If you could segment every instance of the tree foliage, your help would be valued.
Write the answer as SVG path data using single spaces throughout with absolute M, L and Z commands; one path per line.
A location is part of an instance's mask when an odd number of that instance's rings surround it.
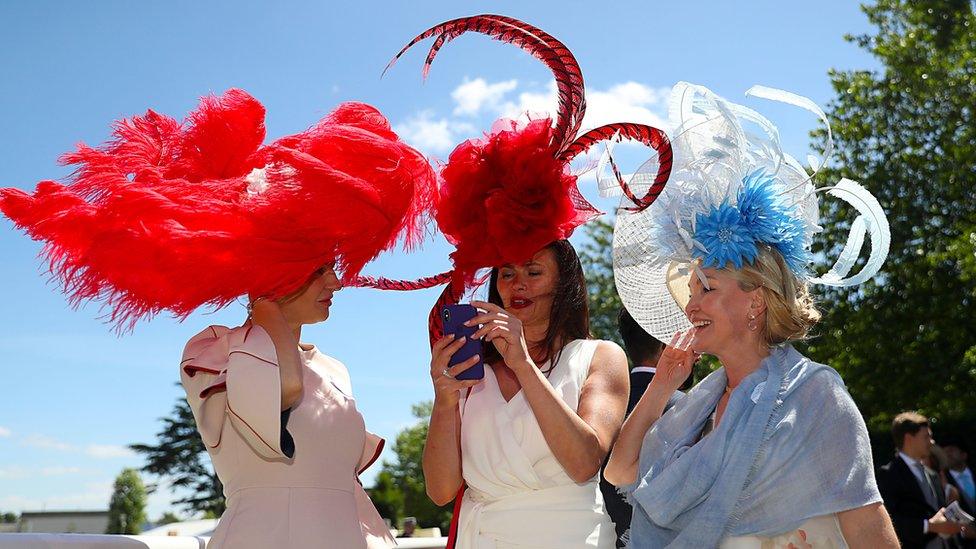
M 975 447 L 976 406 L 972 405 L 972 388 L 976 386 L 976 185 L 976 20 L 970 0 L 882 0 L 863 8 L 877 32 L 847 38 L 874 55 L 882 63 L 879 70 L 832 71 L 829 76 L 837 96 L 826 106 L 836 142 L 831 162 L 817 178 L 818 184 L 846 177 L 860 182 L 879 198 L 890 219 L 893 243 L 881 275 L 855 289 L 814 286 L 824 317 L 813 339 L 801 347 L 810 357 L 838 368 L 870 427 L 877 457 L 885 460 L 891 445 L 887 434 L 892 416 L 903 410 L 917 409 L 937 420 L 936 432 L 966 437 Z M 615 315 L 620 302 L 613 284 L 611 255 L 612 229 L 608 222 L 595 222 L 585 227 L 593 242 L 582 245 L 580 253 L 590 287 L 591 325 L 594 336 L 615 340 Z M 837 257 L 856 213 L 839 200 L 824 198 L 821 223 L 826 231 L 816 239 L 814 251 L 828 258 Z M 825 149 L 825 131 L 814 132 L 814 146 Z M 696 368 L 695 379 L 708 372 Z
M 190 512 L 219 517 L 225 509 L 222 485 L 210 466 L 210 460 L 203 442 L 197 430 L 191 408 L 185 399 L 179 397 L 170 416 L 162 418 L 163 427 L 157 434 L 157 444 L 131 444 L 130 449 L 144 455 L 146 463 L 141 470 L 158 478 L 168 481 L 171 487 L 185 489 L 189 494 L 175 499 L 172 503 Z M 158 486 L 152 485 L 149 492 L 154 491 Z
M 888 214 L 892 233 L 891 252 L 880 276 L 856 289 L 815 288 L 825 315 L 817 337 L 807 347 L 809 356 L 838 368 L 873 431 L 885 431 L 894 413 L 915 408 L 948 424 L 972 425 L 976 417 L 970 394 L 976 383 L 976 323 L 973 306 L 976 295 L 976 235 L 976 122 L 972 113 L 976 100 L 976 20 L 969 0 L 881 0 L 863 9 L 877 30 L 873 34 L 847 37 L 881 61 L 881 70 L 832 71 L 830 77 L 837 96 L 827 108 L 835 138 L 834 164 L 825 173 L 829 181 L 843 176 L 859 181 L 876 195 Z M 854 214 L 841 201 L 828 199 L 823 234 L 817 248 L 836 258 Z M 816 132 L 822 150 L 824 133 Z
M 147 519 L 146 511 L 147 495 L 145 487 L 137 471 L 131 468 L 126 468 L 115 479 L 113 491 L 109 507 L 109 522 L 105 533 L 112 534 L 138 534 Z
M 604 218 L 600 218 L 584 226 L 585 235 L 590 239 L 581 245 L 578 252 L 586 277 L 588 289 L 591 334 L 597 339 L 610 340 L 622 344 L 617 325 L 617 315 L 622 306 L 614 281 L 612 254 L 613 224 Z
M 397 436 L 393 449 L 396 456 L 396 462 L 384 461 L 375 486 L 370 491 L 371 498 L 383 516 L 396 524 L 405 516 L 417 517 L 419 527 L 440 527 L 444 533 L 449 526 L 452 514 L 452 506 L 438 507 L 427 497 L 422 466 L 422 458 L 433 402 L 427 401 L 412 406 L 412 413 L 419 420 L 416 424 L 401 431 Z
M 183 520 L 173 512 L 167 511 L 162 514 L 160 518 L 156 521 L 156 525 L 163 525 L 181 522 Z

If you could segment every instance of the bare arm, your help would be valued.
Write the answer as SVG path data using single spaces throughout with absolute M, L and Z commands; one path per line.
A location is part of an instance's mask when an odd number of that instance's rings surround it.
M 303 389 L 302 360 L 299 353 L 298 342 L 293 332 L 286 322 L 279 305 L 273 301 L 265 299 L 259 299 L 253 302 L 251 321 L 253 325 L 259 326 L 265 330 L 274 344 L 278 361 L 281 391 L 281 410 L 289 409 L 300 399 Z
M 626 356 L 615 343 L 600 341 L 591 363 L 588 375 L 582 389 L 577 410 L 570 409 L 533 362 L 524 363 L 512 368 L 521 384 L 523 393 L 533 412 L 550 449 L 571 478 L 576 482 L 584 482 L 597 474 L 613 443 L 624 417 L 629 389 L 629 380 Z
M 883 504 L 876 503 L 858 508 L 838 513 L 838 518 L 843 536 L 851 549 L 860 549 L 889 548 L 896 549 L 900 547 L 890 518 Z
M 431 375 L 435 391 L 435 398 L 423 454 L 422 462 L 427 494 L 436 505 L 444 505 L 453 500 L 463 482 L 460 443 L 461 429 L 459 403 L 461 392 L 481 382 L 481 380 L 458 381 L 452 377 L 474 365 L 479 360 L 478 355 L 448 370 L 448 375 L 443 375 L 450 358 L 465 343 L 463 338 L 456 341 L 450 335 L 436 342 L 432 348 Z
M 630 415 L 624 423 L 604 473 L 608 482 L 617 486 L 623 486 L 634 482 L 637 476 L 639 455 L 645 434 L 662 415 L 671 396 L 690 374 L 695 360 L 694 354 L 689 350 L 680 348 L 682 343 L 691 342 L 691 331 L 682 338 L 683 334 L 676 334 L 672 340 L 672 345 L 667 347 L 659 360 L 656 373 L 647 389 Z
M 571 409 L 556 392 L 531 358 L 520 321 L 499 306 L 488 302 L 475 301 L 471 303 L 485 312 L 468 321 L 468 325 L 483 325 L 472 337 L 482 337 L 494 344 L 506 364 L 515 374 L 550 449 L 571 478 L 577 482 L 583 482 L 596 475 L 614 440 L 625 413 L 629 387 L 626 358 L 620 348 L 607 342 L 601 342 L 591 361 L 589 373 L 582 389 L 578 410 Z

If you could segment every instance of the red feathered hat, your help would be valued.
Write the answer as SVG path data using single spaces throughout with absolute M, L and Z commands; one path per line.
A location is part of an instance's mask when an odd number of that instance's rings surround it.
M 500 41 L 514 44 L 543 62 L 554 73 L 558 94 L 558 108 L 554 119 L 536 119 L 520 125 L 508 120 L 499 120 L 485 139 L 465 141 L 454 150 L 442 170 L 436 208 L 437 225 L 456 249 L 451 255 L 455 271 L 426 279 L 419 284 L 370 279 L 364 282 L 376 287 L 394 289 L 412 289 L 448 280 L 452 281 L 436 305 L 430 317 L 432 338 L 440 337 L 439 306 L 457 300 L 480 268 L 524 261 L 552 241 L 568 237 L 575 228 L 600 213 L 581 196 L 569 167 L 570 162 L 597 142 L 609 139 L 633 139 L 655 149 L 659 156 L 659 170 L 654 183 L 643 198 L 635 197 L 625 182 L 620 181 L 621 187 L 637 208 L 646 208 L 658 197 L 669 177 L 672 157 L 670 144 L 664 131 L 643 124 L 625 123 L 608 124 L 578 135 L 585 109 L 583 76 L 575 58 L 565 45 L 544 31 L 519 20 L 499 15 L 479 15 L 448 21 L 428 29 L 414 38 L 394 57 L 387 69 L 413 45 L 429 37 L 436 37 L 426 58 L 423 71 L 425 78 L 437 53 L 444 44 L 467 32 L 478 32 Z
M 88 300 L 103 301 L 110 309 L 110 320 L 120 329 L 130 329 L 138 320 L 168 309 L 181 319 L 203 304 L 221 308 L 242 295 L 281 297 L 299 288 L 314 271 L 333 260 L 346 281 L 354 279 L 365 264 L 401 239 L 408 247 L 420 238 L 434 186 L 434 174 L 424 156 L 399 140 L 382 114 L 367 104 L 345 103 L 308 130 L 264 145 L 264 107 L 246 92 L 233 89 L 218 97 L 205 97 L 183 123 L 153 112 L 115 123 L 114 140 L 97 149 L 82 145 L 61 160 L 78 168 L 68 185 L 43 180 L 32 195 L 14 188 L 0 189 L 0 210 L 33 238 L 45 241 L 44 254 L 73 305 Z

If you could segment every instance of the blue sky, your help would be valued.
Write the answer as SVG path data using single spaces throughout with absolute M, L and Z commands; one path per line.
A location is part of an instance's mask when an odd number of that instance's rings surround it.
M 585 126 L 619 119 L 653 123 L 666 117 L 666 91 L 680 79 L 702 84 L 735 101 L 754 83 L 789 89 L 825 104 L 832 96 L 827 70 L 876 67 L 874 60 L 842 39 L 843 34 L 870 31 L 866 18 L 851 0 L 722 2 L 464 2 L 350 2 L 50 2 L 0 2 L 0 133 L 0 185 L 32 189 L 38 180 L 63 178 L 69 172 L 55 160 L 79 142 L 98 145 L 108 137 L 110 121 L 152 109 L 181 119 L 203 95 L 240 86 L 265 104 L 269 139 L 302 130 L 345 99 L 373 103 L 385 113 L 403 137 L 437 159 L 445 158 L 455 143 L 484 131 L 498 114 L 552 108 L 551 77 L 543 65 L 513 47 L 469 34 L 444 47 L 425 84 L 419 75 L 426 45 L 411 50 L 382 80 L 379 75 L 393 53 L 421 30 L 446 19 L 483 12 L 504 13 L 539 26 L 569 45 L 583 69 L 590 108 Z M 239 325 L 245 313 L 241 307 L 194 315 L 182 323 L 161 316 L 119 339 L 100 321 L 97 303 L 72 311 L 35 257 L 41 248 L 0 217 L 0 280 L 5 293 L 0 306 L 0 511 L 106 508 L 114 476 L 125 466 L 140 466 L 141 460 L 124 449 L 128 443 L 154 441 L 159 417 L 168 414 L 179 395 L 177 366 L 184 341 L 208 324 Z M 303 338 L 344 362 L 350 369 L 359 406 L 372 430 L 390 439 L 412 421 L 409 405 L 431 397 L 425 318 L 438 290 L 399 294 L 347 288 L 336 296 L 329 321 L 306 329 Z M 412 278 L 446 270 L 450 248 L 434 237 L 418 253 L 385 255 L 367 269 L 369 274 Z M 815 119 L 801 110 L 746 100 L 779 124 L 787 150 L 804 158 Z M 582 192 L 606 212 L 615 202 L 598 198 L 594 184 L 583 179 Z M 150 517 L 169 509 L 167 491 L 151 497 Z M 378 466 L 365 475 L 368 486 Z

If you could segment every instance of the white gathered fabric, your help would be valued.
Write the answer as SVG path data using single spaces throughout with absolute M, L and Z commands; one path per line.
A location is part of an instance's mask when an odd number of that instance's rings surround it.
M 508 403 L 503 399 L 491 367 L 486 369 L 486 376 L 459 405 L 463 411 L 461 437 L 463 475 L 467 486 L 458 518 L 457 549 L 549 548 L 554 549 L 612 548 L 616 540 L 612 522 L 604 512 L 597 475 L 583 483 L 577 484 L 568 476 L 551 451 L 529 404 L 520 390 Z M 577 409 L 581 390 L 589 371 L 589 366 L 599 341 L 595 340 L 577 340 L 566 345 L 558 362 L 549 375 L 551 385 L 570 408 Z

